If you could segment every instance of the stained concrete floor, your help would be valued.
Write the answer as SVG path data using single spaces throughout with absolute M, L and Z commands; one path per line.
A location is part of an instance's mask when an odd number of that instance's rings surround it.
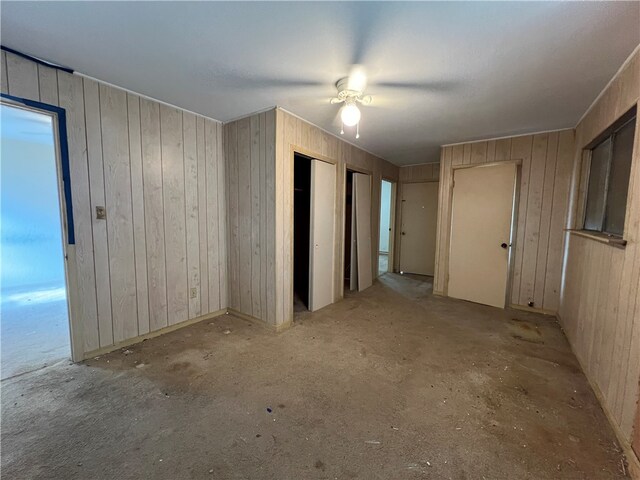
M 315 313 L 299 314 L 294 327 L 280 334 L 227 314 L 177 331 L 78 365 L 60 364 L 2 382 L 2 478 L 23 479 L 467 479 L 622 479 L 621 455 L 612 431 L 554 319 L 526 313 L 501 310 L 429 295 L 429 279 L 386 274 L 375 286 Z

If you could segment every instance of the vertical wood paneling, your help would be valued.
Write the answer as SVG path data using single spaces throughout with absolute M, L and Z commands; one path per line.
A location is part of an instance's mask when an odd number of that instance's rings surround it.
M 266 320 L 268 315 L 267 296 L 266 292 L 269 287 L 269 278 L 267 274 L 267 257 L 268 253 L 267 240 L 267 212 L 265 207 L 267 204 L 266 180 L 267 170 L 267 124 L 270 113 L 266 112 L 260 115 L 260 119 L 258 127 L 259 131 L 259 144 L 258 148 L 259 164 L 258 184 L 259 188 L 259 206 L 258 211 L 259 227 L 260 275 L 259 295 L 260 299 L 260 318 Z
M 216 179 L 217 183 L 216 190 L 216 210 L 214 218 L 218 221 L 211 226 L 218 227 L 215 234 L 218 246 L 216 264 L 218 267 L 218 310 L 227 308 L 228 304 L 228 289 L 227 280 L 228 276 L 227 265 L 227 254 L 226 227 L 227 223 L 226 196 L 226 180 L 223 138 L 223 129 L 221 123 L 215 122 L 216 132 L 216 147 L 214 160 L 217 172 Z
M 336 162 L 337 190 L 336 194 L 335 243 L 338 254 L 335 259 L 336 279 L 335 298 L 340 298 L 342 281 L 342 247 L 344 199 L 344 172 L 345 164 L 371 171 L 374 184 L 371 191 L 374 202 L 371 221 L 373 238 L 378 238 L 380 181 L 383 172 L 393 180 L 398 178 L 398 168 L 344 142 L 318 128 L 280 110 L 273 110 L 225 124 L 225 145 L 229 184 L 228 207 L 229 223 L 229 250 L 238 254 L 238 281 L 233 272 L 236 267 L 235 253 L 230 253 L 230 291 L 232 308 L 277 326 L 291 321 L 293 313 L 292 278 L 293 167 L 292 147 L 302 148 L 305 154 L 326 158 Z M 375 261 L 376 252 L 373 244 L 371 255 Z M 238 218 L 238 235 L 233 233 Z
M 554 186 L 556 174 L 556 164 L 558 145 L 559 132 L 551 132 L 548 136 L 547 148 L 545 161 L 543 185 L 541 195 L 541 199 L 539 219 L 538 240 L 536 246 L 537 250 L 535 270 L 535 282 L 533 292 L 533 297 L 534 305 L 544 308 L 545 281 L 547 276 L 547 266 L 551 219 L 551 214 L 554 198 Z
M 167 281 L 166 285 L 168 324 L 173 325 L 189 318 L 188 311 L 187 273 L 186 256 L 186 234 L 184 172 L 182 113 L 171 107 L 160 105 L 162 175 L 164 211 L 166 274 Z
M 251 125 L 250 118 L 245 118 L 238 121 L 237 136 L 238 182 L 239 253 L 239 287 L 241 312 L 247 312 L 250 316 L 252 312 L 252 291 L 251 266 L 252 262 L 251 247 Z
M 574 130 L 564 130 L 559 133 L 552 201 L 547 262 L 545 273 L 545 288 L 543 298 L 543 309 L 557 313 L 559 307 L 562 272 L 562 262 L 557 260 L 563 258 L 565 235 L 563 230 L 565 226 L 569 205 L 569 195 L 570 183 L 562 180 L 571 176 L 574 144 Z
M 11 54 L 6 54 L 8 86 L 9 94 L 13 96 L 39 101 L 40 99 L 39 84 L 37 64 L 18 56 Z
M 113 329 L 113 342 L 119 342 L 138 335 L 134 246 L 131 189 L 131 170 L 129 158 L 128 122 L 126 92 L 100 84 L 100 103 L 101 125 L 107 219 L 107 231 Z
M 89 174 L 88 169 L 83 84 L 82 78 L 58 71 L 59 100 L 61 107 L 66 109 L 66 114 L 73 209 L 76 245 L 77 285 L 77 295 L 79 306 L 79 315 L 81 320 L 84 351 L 91 351 L 100 347 L 100 338 L 98 321 L 92 228 L 92 213 L 89 189 Z
M 267 224 L 266 233 L 266 240 L 267 248 L 266 252 L 267 272 L 267 281 L 270 283 L 276 281 L 276 218 L 275 214 L 276 198 L 276 173 L 277 151 L 276 147 L 277 133 L 277 127 L 276 110 L 266 113 L 266 171 L 265 175 L 266 193 L 266 220 Z M 276 324 L 276 311 L 277 307 L 276 298 L 276 289 L 272 284 L 267 288 L 266 295 L 267 310 L 266 319 L 269 324 Z
M 205 147 L 205 120 L 201 117 L 196 117 L 196 145 L 198 180 L 198 215 L 199 219 L 198 223 L 199 245 L 199 275 L 200 281 L 199 290 L 201 310 L 202 313 L 214 310 L 209 308 L 209 291 L 208 244 L 208 233 L 207 222 L 209 206 L 208 204 Z
M 261 303 L 261 299 L 263 296 L 261 292 L 261 261 L 260 254 L 261 252 L 260 235 L 260 136 L 261 132 L 260 127 L 261 119 L 264 118 L 264 113 L 250 117 L 250 181 L 251 203 L 251 232 L 250 236 L 251 244 L 251 268 L 252 316 L 256 318 L 262 318 Z
M 47 104 L 57 106 L 59 105 L 58 92 L 57 70 L 40 65 L 38 65 L 38 77 L 40 101 Z
M 199 316 L 202 312 L 200 294 L 194 297 L 191 293 L 192 289 L 199 293 L 200 287 L 199 217 L 198 192 L 198 166 L 196 132 L 196 115 L 184 112 L 183 117 L 184 170 L 185 207 L 186 221 L 186 244 L 188 305 L 189 319 Z
M 76 244 L 73 251 L 76 274 L 70 294 L 74 302 L 74 322 L 82 333 L 74 332 L 74 338 L 83 340 L 73 348 L 80 356 L 199 315 L 215 312 L 226 307 L 227 271 L 219 266 L 226 262 L 225 174 L 220 124 L 158 103 L 91 80 L 43 66 L 3 51 L 0 57 L 3 92 L 61 107 L 66 110 L 72 197 Z M 106 206 L 107 220 L 96 220 L 95 206 Z M 197 297 L 189 299 L 190 288 L 196 288 Z M 210 137 L 205 150 L 205 123 Z M 215 296 L 210 306 L 209 298 L 215 290 Z
M 140 335 L 149 333 L 148 281 L 147 277 L 146 242 L 144 211 L 144 190 L 142 157 L 140 110 L 140 102 L 138 96 L 127 94 L 128 114 L 129 142 L 129 150 L 131 173 L 132 212 L 133 224 L 135 267 L 135 273 L 137 297 L 138 331 Z
M 524 260 L 524 241 L 528 204 L 528 200 L 531 160 L 531 154 L 533 142 L 533 136 L 521 136 L 513 138 L 511 146 L 511 158 L 521 160 L 521 170 L 519 199 L 516 232 L 514 263 L 512 279 L 511 302 L 515 304 L 519 304 L 520 298 L 520 290 L 523 264 Z
M 525 214 L 523 242 L 522 263 L 519 298 L 514 303 L 521 305 L 526 305 L 530 302 L 534 302 L 534 294 L 537 262 L 540 239 L 540 228 L 545 174 L 548 158 L 547 151 L 549 134 L 533 135 L 530 171 L 528 184 L 527 201 L 527 206 Z
M 111 283 L 110 275 L 107 223 L 110 215 L 107 211 L 107 220 L 96 219 L 95 212 L 98 206 L 106 207 L 104 176 L 104 163 L 103 159 L 99 85 L 92 80 L 84 79 L 84 95 L 87 149 L 89 172 L 89 184 L 91 199 L 91 205 L 95 276 L 96 280 L 98 321 L 100 329 L 100 346 L 104 347 L 113 343 L 113 331 Z
M 569 233 L 560 307 L 560 320 L 583 368 L 603 400 L 605 409 L 624 445 L 631 442 L 633 425 L 637 410 L 640 372 L 640 250 L 638 243 L 640 236 L 640 142 L 640 125 L 637 121 L 630 180 L 624 238 L 629 243 L 622 249 Z M 606 128 L 637 102 L 640 95 L 640 53 L 637 49 L 626 65 L 603 93 L 598 101 L 576 128 L 576 138 L 572 166 L 564 168 L 573 172 L 570 216 L 567 224 L 573 228 L 581 228 L 581 212 L 584 207 L 584 181 L 587 177 L 588 163 L 583 161 L 583 149 Z M 558 162 L 564 139 L 559 137 Z
M 487 163 L 521 159 L 520 195 L 517 217 L 513 272 L 511 278 L 512 303 L 525 306 L 530 301 L 534 301 L 534 307 L 557 312 L 562 261 L 563 223 L 567 208 L 567 196 L 570 180 L 570 167 L 573 149 L 573 130 L 564 130 L 556 132 L 446 146 L 442 148 L 441 158 L 436 271 L 434 278 L 434 292 L 447 295 L 447 287 L 450 217 L 452 197 L 452 165 L 481 165 Z
M 160 109 L 158 104 L 149 100 L 140 98 L 144 194 L 145 228 L 147 257 L 150 330 L 153 331 L 168 326 L 166 283 L 165 243 L 163 177 L 161 157 L 160 122 Z
M 276 137 L 275 148 L 276 155 L 275 166 L 275 274 L 275 280 L 276 284 L 275 293 L 275 323 L 279 324 L 284 322 L 284 289 L 286 288 L 284 284 L 284 271 L 286 267 L 284 264 L 284 224 L 285 220 L 284 201 L 284 197 L 287 193 L 288 189 L 284 182 L 284 163 L 290 161 L 285 157 L 286 153 L 284 135 L 285 131 L 284 126 L 284 116 L 280 111 L 276 111 L 275 139 Z M 314 132 L 312 129 L 311 134 L 311 141 L 314 142 Z
M 214 311 L 223 308 L 223 303 L 221 299 L 221 293 L 222 287 L 220 278 L 221 264 L 227 262 L 224 258 L 224 250 L 220 250 L 219 237 L 220 224 L 219 220 L 221 199 L 224 195 L 224 190 L 219 183 L 219 164 L 222 160 L 218 155 L 220 124 L 207 120 L 205 124 L 205 146 L 207 190 L 209 210 L 207 220 L 207 236 L 208 274 L 209 296 L 210 310 Z
M 237 121 L 224 126 L 226 135 L 225 148 L 225 159 L 227 163 L 228 193 L 228 215 L 229 241 L 228 245 L 229 251 L 229 280 L 230 294 L 229 303 L 232 308 L 240 311 L 239 270 L 239 247 L 238 224 L 238 170 L 237 147 Z

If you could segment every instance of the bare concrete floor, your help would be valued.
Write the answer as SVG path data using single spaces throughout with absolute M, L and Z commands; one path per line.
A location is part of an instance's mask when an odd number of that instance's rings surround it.
M 2 382 L 2 476 L 9 479 L 416 479 L 622 479 L 621 456 L 612 431 L 555 320 L 540 316 L 491 308 L 429 295 L 429 281 L 387 274 L 373 287 L 313 314 L 300 314 L 294 327 L 280 334 L 232 316 L 219 317 L 143 343 L 79 365 L 61 364 Z

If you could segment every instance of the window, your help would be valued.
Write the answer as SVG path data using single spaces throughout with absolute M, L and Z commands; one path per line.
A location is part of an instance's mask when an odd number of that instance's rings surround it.
M 634 139 L 636 119 L 635 108 L 622 117 L 604 136 L 599 138 L 595 145 L 591 149 L 591 155 L 584 223 L 584 229 L 621 237 L 623 234 Z

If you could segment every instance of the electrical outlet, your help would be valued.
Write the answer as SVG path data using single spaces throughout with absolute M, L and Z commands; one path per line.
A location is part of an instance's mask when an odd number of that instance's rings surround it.
M 197 288 L 191 288 L 190 291 L 190 298 L 193 299 L 197 297 Z

